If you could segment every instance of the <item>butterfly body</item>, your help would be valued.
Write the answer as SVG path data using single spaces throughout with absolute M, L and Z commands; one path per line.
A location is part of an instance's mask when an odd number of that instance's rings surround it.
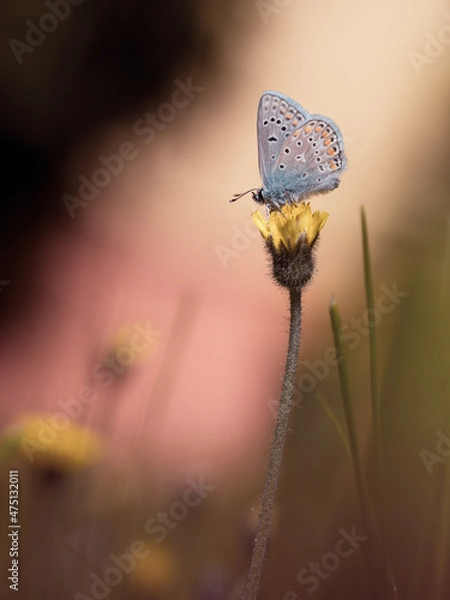
M 259 169 L 263 184 L 262 188 L 253 193 L 253 197 L 256 202 L 265 204 L 270 210 L 291 202 L 299 202 L 314 194 L 327 192 L 337 188 L 340 182 L 339 177 L 346 165 L 346 159 L 342 134 L 336 124 L 325 116 L 308 113 L 300 104 L 279 92 L 267 91 L 262 94 L 258 108 L 257 125 Z

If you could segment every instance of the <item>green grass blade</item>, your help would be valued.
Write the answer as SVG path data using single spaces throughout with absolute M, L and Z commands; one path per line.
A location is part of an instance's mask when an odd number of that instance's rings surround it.
M 348 368 L 342 329 L 342 323 L 338 307 L 333 299 L 330 305 L 330 315 L 335 345 L 338 361 L 338 368 L 341 391 L 348 434 L 352 462 L 357 488 L 359 498 L 363 512 L 364 520 L 369 523 L 371 511 L 368 504 L 368 497 L 366 484 L 364 479 L 356 426 L 353 403 L 351 398 L 349 380 Z
M 351 397 L 348 366 L 342 328 L 342 323 L 338 306 L 333 298 L 329 310 L 336 352 L 341 392 L 343 403 L 353 470 L 356 484 L 357 494 L 361 510 L 363 521 L 369 540 L 369 546 L 364 553 L 369 573 L 372 578 L 374 587 L 377 591 L 376 597 L 384 600 L 382 589 L 384 587 L 380 578 L 379 566 L 381 562 L 381 547 L 379 529 L 370 500 L 364 475 L 357 433 L 354 408 Z
M 433 574 L 432 583 L 434 598 L 440 600 L 443 596 L 443 591 L 446 572 L 446 567 L 449 558 L 448 553 L 450 517 L 449 499 L 450 487 L 449 458 L 446 463 L 442 465 L 437 475 L 437 480 L 435 490 L 436 523 L 434 527 L 433 544 L 431 551 L 433 558 Z M 446 357 L 450 355 L 450 343 L 447 335 L 448 319 L 447 313 L 450 299 L 450 214 L 447 220 L 441 290 L 439 313 L 439 323 L 445 333 L 442 351 Z M 445 414 L 443 431 L 448 433 L 450 424 L 450 408 L 447 400 L 450 396 L 450 392 L 447 375 L 444 397 Z
M 375 452 L 377 484 L 379 493 L 382 488 L 382 468 L 383 458 L 382 429 L 381 410 L 378 383 L 378 363 L 377 342 L 376 327 L 372 324 L 369 329 L 370 363 L 371 397 L 373 425 L 373 433 Z M 364 207 L 361 207 L 361 216 L 364 270 L 365 289 L 369 323 L 371 323 L 371 319 L 375 319 L 375 308 L 371 262 L 367 221 Z
M 318 391 L 316 394 L 316 398 L 320 404 L 326 415 L 330 420 L 350 459 L 351 459 L 351 451 L 349 442 L 347 437 L 343 429 L 332 408 L 322 393 Z
M 370 368 L 370 380 L 373 432 L 373 439 L 375 455 L 375 468 L 376 500 L 380 541 L 383 549 L 384 561 L 386 565 L 387 587 L 390 598 L 397 599 L 396 583 L 384 532 L 384 494 L 383 439 L 381 403 L 378 382 L 378 348 L 376 328 L 376 313 L 369 239 L 367 220 L 365 210 L 362 205 L 361 210 L 361 221 L 365 288 L 369 330 Z

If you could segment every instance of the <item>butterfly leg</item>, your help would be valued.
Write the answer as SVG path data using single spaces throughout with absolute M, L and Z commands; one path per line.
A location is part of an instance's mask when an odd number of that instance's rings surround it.
M 276 200 L 271 199 L 266 205 L 266 207 L 269 211 L 276 210 L 280 210 L 281 208 L 280 203 Z
M 266 214 L 267 218 L 269 217 L 271 212 L 275 210 L 279 212 L 283 217 L 287 219 L 282 210 L 282 207 L 286 204 L 284 203 L 281 204 L 277 201 L 272 200 L 271 203 L 266 205 Z
M 295 197 L 290 194 L 291 193 L 286 192 L 285 196 L 286 198 L 286 204 L 293 205 L 291 204 L 296 204 L 298 201 Z
M 275 210 L 280 211 L 281 213 L 281 208 L 278 202 L 273 200 L 271 200 L 271 201 L 265 204 L 266 212 L 266 217 L 269 218 L 271 212 Z

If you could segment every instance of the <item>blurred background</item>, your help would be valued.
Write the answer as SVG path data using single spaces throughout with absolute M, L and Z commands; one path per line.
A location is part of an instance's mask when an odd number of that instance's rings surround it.
M 271 282 L 264 248 L 249 215 L 256 208 L 249 196 L 230 206 L 232 195 L 258 185 L 255 109 L 265 89 L 281 90 L 312 112 L 330 116 L 343 131 L 349 165 L 336 192 L 311 199 L 313 207 L 331 213 L 321 237 L 315 279 L 306 292 L 297 395 L 260 597 L 284 600 L 375 597 L 364 561 L 364 542 L 347 542 L 347 557 L 336 555 L 337 544 L 355 531 L 364 537 L 351 466 L 336 431 L 315 396 L 320 390 L 344 426 L 336 366 L 329 360 L 332 338 L 327 308 L 334 294 L 345 325 L 359 437 L 369 478 L 372 472 L 369 358 L 361 244 L 360 206 L 367 210 L 374 273 L 385 450 L 385 530 L 400 599 L 447 598 L 450 590 L 446 576 L 435 591 L 436 548 L 448 558 L 445 472 L 450 451 L 449 390 L 449 310 L 450 242 L 448 158 L 449 144 L 450 7 L 445 1 L 343 2 L 291 0 L 168 0 L 164 3 L 109 0 L 4 1 L 0 8 L 0 163 L 2 187 L 0 225 L 0 408 L 3 435 L 0 450 L 0 597 L 99 599 L 237 599 L 248 565 L 286 352 L 288 298 Z M 11 517 L 21 523 L 19 593 L 10 588 L 11 548 Z M 19 471 L 19 514 L 14 518 L 9 503 L 10 468 Z

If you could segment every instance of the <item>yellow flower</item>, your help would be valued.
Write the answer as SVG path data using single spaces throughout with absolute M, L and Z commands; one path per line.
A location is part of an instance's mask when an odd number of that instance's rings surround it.
M 136 366 L 143 364 L 156 353 L 161 332 L 157 330 L 148 322 L 137 322 L 133 324 L 123 324 L 115 333 L 110 343 L 106 358 L 111 361 L 118 362 L 121 366 L 126 368 Z
M 88 429 L 81 428 L 71 423 L 68 416 L 59 413 L 52 416 L 32 414 L 24 417 L 14 429 L 20 451 L 32 462 L 41 467 L 53 469 L 64 472 L 74 472 L 90 466 L 100 458 L 102 447 L 99 437 Z
M 131 582 L 138 588 L 143 591 L 149 592 L 158 596 L 171 591 L 177 578 L 178 572 L 178 564 L 171 551 L 156 544 L 150 544 L 140 553 L 144 555 L 142 559 L 138 560 L 136 566 L 133 570 L 130 575 Z
M 314 271 L 314 258 L 315 244 L 319 234 L 329 216 L 325 211 L 312 211 L 309 203 L 302 202 L 284 205 L 279 211 L 272 210 L 266 220 L 258 211 L 251 216 L 266 242 L 266 248 L 272 259 L 272 265 L 273 277 L 280 286 L 299 292 L 312 278 Z
M 329 216 L 328 212 L 320 211 L 312 212 L 310 203 L 302 203 L 286 204 L 278 211 L 272 210 L 267 220 L 257 211 L 251 215 L 260 232 L 267 241 L 271 241 L 276 251 L 280 251 L 282 245 L 291 253 L 295 252 L 300 242 L 304 241 L 309 248 L 313 245 Z

